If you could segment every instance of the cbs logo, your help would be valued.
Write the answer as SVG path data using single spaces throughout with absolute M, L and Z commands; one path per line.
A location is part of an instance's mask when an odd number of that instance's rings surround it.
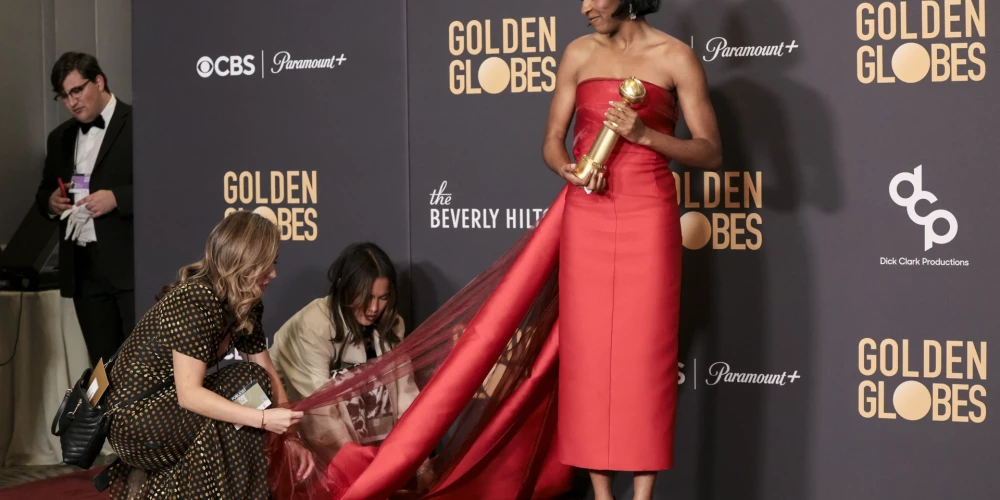
M 196 67 L 198 75 L 203 78 L 207 78 L 213 74 L 220 76 L 228 76 L 251 75 L 255 74 L 256 68 L 253 62 L 255 56 L 251 55 L 243 56 L 221 56 L 213 59 L 205 55 L 199 59 Z

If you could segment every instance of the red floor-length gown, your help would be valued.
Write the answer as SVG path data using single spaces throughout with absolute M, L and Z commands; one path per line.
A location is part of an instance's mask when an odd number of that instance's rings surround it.
M 633 471 L 665 470 L 672 466 L 675 406 L 677 389 L 677 340 L 682 246 L 674 178 L 668 167 L 668 159 L 652 150 L 622 140 L 608 159 L 608 189 L 601 197 L 575 188 L 567 193 L 560 248 L 559 303 L 560 344 L 558 446 L 561 462 L 586 469 Z M 583 81 L 577 86 L 574 155 L 578 159 L 586 154 L 602 126 L 611 100 L 618 100 L 619 79 L 595 78 Z M 645 81 L 646 99 L 634 107 L 645 126 L 672 136 L 677 117 L 673 94 Z
M 619 470 L 663 470 L 672 466 L 677 376 L 677 345 L 681 244 L 675 188 L 666 157 L 621 139 L 608 162 L 608 191 L 590 195 L 567 185 L 555 200 L 539 225 L 433 314 L 392 351 L 353 370 L 351 377 L 331 382 L 312 395 L 289 406 L 307 412 L 300 426 L 318 460 L 317 472 L 305 482 L 295 482 L 284 436 L 270 436 L 271 481 L 277 498 L 311 498 L 364 500 L 394 498 L 507 500 L 552 498 L 569 489 L 572 467 Z M 332 429 L 366 425 L 338 408 L 365 392 L 410 375 L 429 382 L 378 447 L 331 439 Z M 609 100 L 618 100 L 619 79 L 588 79 L 578 85 L 574 153 L 578 159 L 590 146 L 601 127 Z M 646 82 L 647 97 L 636 109 L 646 126 L 673 135 L 677 104 L 670 92 Z M 429 478 L 429 487 L 414 489 L 414 476 Z

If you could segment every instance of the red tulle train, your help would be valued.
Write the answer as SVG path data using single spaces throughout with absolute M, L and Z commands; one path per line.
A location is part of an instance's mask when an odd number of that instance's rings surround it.
M 358 500 L 397 498 L 457 499 L 552 499 L 570 488 L 571 468 L 560 463 L 555 456 L 556 411 L 558 376 L 558 272 L 559 242 L 566 191 L 562 191 L 536 229 L 526 234 L 500 259 L 461 290 L 389 353 L 352 370 L 346 378 L 332 381 L 310 396 L 288 406 L 306 413 L 297 430 L 318 464 L 314 473 L 304 481 L 294 480 L 296 467 L 286 452 L 293 443 L 273 434 L 268 443 L 271 462 L 270 479 L 276 498 Z M 367 426 L 363 395 L 412 375 L 422 390 L 379 446 L 361 446 L 355 437 Z

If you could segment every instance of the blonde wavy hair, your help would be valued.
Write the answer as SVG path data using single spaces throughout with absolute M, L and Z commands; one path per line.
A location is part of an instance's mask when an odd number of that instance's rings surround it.
M 279 228 L 269 220 L 252 212 L 238 211 L 228 216 L 213 229 L 206 243 L 204 258 L 179 269 L 177 280 L 164 288 L 158 296 L 157 301 L 180 283 L 200 282 L 210 286 L 223 304 L 227 314 L 227 327 L 233 334 L 249 334 L 253 332 L 254 322 L 251 312 L 264 292 L 256 282 L 275 261 L 278 255 L 280 236 Z

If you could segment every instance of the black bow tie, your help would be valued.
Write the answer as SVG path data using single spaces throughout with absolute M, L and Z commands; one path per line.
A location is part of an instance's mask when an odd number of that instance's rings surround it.
M 92 127 L 95 127 L 101 129 L 105 129 L 105 121 L 102 115 L 99 115 L 95 120 L 90 123 L 80 123 L 81 130 L 83 134 L 87 134 Z

